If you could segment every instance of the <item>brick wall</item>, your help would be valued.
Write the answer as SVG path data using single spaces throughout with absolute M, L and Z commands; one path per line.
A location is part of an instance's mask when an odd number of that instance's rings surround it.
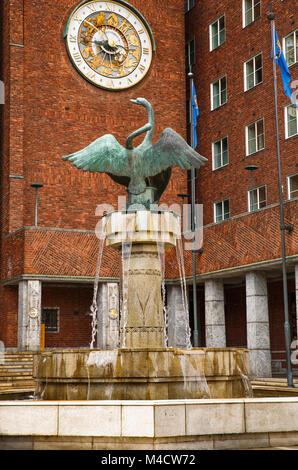
M 267 3 L 261 0 L 261 17 L 245 28 L 242 27 L 242 1 L 231 2 L 227 0 L 211 1 L 197 0 L 195 8 L 187 14 L 187 39 L 195 37 L 196 45 L 196 63 L 193 69 L 200 112 L 198 124 L 198 150 L 210 160 L 201 171 L 197 187 L 197 197 L 199 202 L 204 204 L 204 224 L 213 223 L 213 202 L 229 197 L 231 216 L 247 212 L 247 191 L 251 188 L 250 173 L 243 168 L 249 164 L 256 164 L 260 166 L 255 175 L 255 186 L 267 184 L 267 204 L 278 202 L 278 186 L 273 81 L 271 49 L 270 23 L 267 19 Z M 291 103 L 283 91 L 281 76 L 278 68 L 278 94 L 280 138 L 282 165 L 282 182 L 284 186 L 286 199 L 286 176 L 296 172 L 296 137 L 285 140 L 284 106 Z M 249 157 L 245 157 L 245 126 L 263 116 L 265 120 L 265 149 Z M 295 3 L 290 0 L 281 1 L 276 0 L 272 2 L 276 17 L 276 26 L 280 39 L 295 29 Z M 261 51 L 263 58 L 263 83 L 244 93 L 243 63 Z M 229 165 L 212 172 L 212 142 L 220 139 L 228 135 L 229 145 Z M 210 83 L 224 75 L 227 75 L 227 103 L 214 111 L 210 111 Z M 210 53 L 209 46 L 209 25 L 224 13 L 226 20 L 226 42 Z M 291 67 L 292 80 L 297 80 L 297 64 Z
M 4 12 L 9 33 L 3 40 L 6 45 L 4 61 L 8 98 L 4 111 L 6 117 L 3 132 L 7 140 L 3 149 L 3 235 L 15 231 L 25 225 L 34 225 L 35 190 L 29 184 L 37 182 L 45 185 L 39 192 L 38 225 L 46 227 L 93 230 L 98 220 L 95 216 L 95 208 L 102 203 L 110 203 L 117 209 L 118 195 L 125 195 L 127 191 L 103 175 L 84 173 L 60 158 L 64 155 L 83 148 L 101 135 L 112 132 L 122 145 L 128 135 L 147 119 L 146 112 L 128 101 L 142 95 L 153 104 L 156 116 L 155 140 L 165 127 L 171 127 L 186 137 L 185 112 L 184 38 L 184 18 L 182 1 L 162 0 L 153 3 L 136 0 L 131 2 L 148 19 L 155 37 L 157 48 L 150 71 L 143 81 L 130 90 L 115 93 L 99 89 L 85 81 L 76 71 L 69 61 L 62 35 L 66 21 L 78 2 L 66 0 L 56 3 L 27 1 L 23 13 L 21 1 L 13 0 L 6 3 Z M 186 182 L 185 174 L 176 169 L 164 199 L 173 202 L 178 202 L 177 193 L 185 192 Z M 24 48 L 12 46 L 7 50 L 7 36 L 10 42 L 24 44 Z M 7 178 L 9 174 L 21 175 L 24 179 Z M 46 249 L 41 239 L 41 250 Z M 1 276 L 7 278 L 7 271 Z M 5 243 L 2 250 L 6 250 Z
M 89 347 L 91 340 L 91 327 L 90 306 L 92 302 L 93 291 L 92 288 L 82 287 L 62 287 L 56 286 L 52 287 L 46 285 L 43 287 L 42 306 L 46 308 L 53 307 L 59 307 L 59 318 L 58 323 L 59 327 L 57 333 L 46 332 L 45 343 L 45 347 L 66 347 L 70 348 L 81 347 Z

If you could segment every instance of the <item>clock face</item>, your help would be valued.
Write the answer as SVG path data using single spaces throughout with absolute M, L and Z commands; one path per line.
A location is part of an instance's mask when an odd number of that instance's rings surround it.
M 98 1 L 85 2 L 75 10 L 68 21 L 67 32 L 65 36 L 67 50 L 73 64 L 81 75 L 96 86 L 110 90 L 123 90 L 133 86 L 143 79 L 149 70 L 152 59 L 153 46 L 150 31 L 141 15 L 122 1 Z

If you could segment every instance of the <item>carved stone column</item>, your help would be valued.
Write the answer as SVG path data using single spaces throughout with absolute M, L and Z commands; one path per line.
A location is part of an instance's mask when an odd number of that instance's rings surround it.
M 134 212 L 116 212 L 107 214 L 105 228 L 107 245 L 122 252 L 123 261 L 122 266 L 123 273 L 121 290 L 122 294 L 121 325 L 121 337 L 120 346 L 127 348 L 161 348 L 165 347 L 164 317 L 162 295 L 162 270 L 158 244 L 165 248 L 175 246 L 177 238 L 181 236 L 179 216 L 169 211 L 152 212 L 148 211 L 136 211 Z M 122 248 L 129 246 L 128 250 Z
M 187 331 L 189 327 L 189 320 L 188 315 L 185 310 L 186 307 L 183 302 L 183 298 L 181 289 L 181 285 L 167 285 L 167 299 L 168 321 L 168 346 L 171 347 L 183 349 L 187 348 Z M 189 304 L 188 296 L 189 296 L 188 286 L 187 288 L 187 304 Z
M 165 339 L 163 309 L 161 291 L 161 269 L 157 246 L 156 244 L 137 244 L 132 247 L 130 258 L 130 267 L 128 275 L 128 285 L 127 292 L 123 292 L 123 301 L 127 303 L 127 316 L 124 311 L 121 320 L 121 345 L 125 343 L 125 347 L 132 348 L 152 348 L 165 347 Z
M 41 289 L 42 285 L 41 281 L 20 281 L 19 286 L 18 315 L 18 349 L 21 350 L 36 351 L 40 350 L 40 339 L 41 317 Z
M 98 326 L 97 345 L 99 349 L 108 350 L 117 349 L 119 346 L 119 287 L 117 283 L 100 283 L 98 290 Z

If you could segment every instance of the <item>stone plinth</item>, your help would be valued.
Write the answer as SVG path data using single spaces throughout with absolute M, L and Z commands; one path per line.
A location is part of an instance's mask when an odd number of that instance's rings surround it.
M 207 348 L 194 348 L 190 350 L 182 350 L 171 348 L 156 348 L 155 350 L 149 349 L 123 349 L 111 351 L 89 350 L 67 350 L 43 352 L 34 356 L 34 370 L 33 375 L 37 382 L 36 396 L 45 400 L 152 400 L 218 398 L 236 398 L 249 396 L 247 372 L 248 368 L 248 351 L 244 349 L 224 348 L 213 349 Z
M 133 244 L 143 243 L 150 244 L 163 243 L 165 247 L 172 247 L 176 245 L 176 240 L 181 237 L 180 217 L 175 213 L 171 211 L 146 211 L 124 212 L 121 211 L 109 213 L 104 217 L 105 223 L 106 245 L 118 249 L 122 250 L 122 244 L 129 241 Z
M 160 254 L 164 248 L 176 246 L 176 239 L 181 236 L 179 217 L 175 213 L 168 211 L 161 212 L 143 211 L 134 212 L 114 212 L 105 216 L 105 232 L 107 245 L 122 252 L 122 303 L 120 341 L 121 346 L 129 348 L 160 348 L 165 347 L 165 330 L 162 299 L 161 293 L 162 273 Z

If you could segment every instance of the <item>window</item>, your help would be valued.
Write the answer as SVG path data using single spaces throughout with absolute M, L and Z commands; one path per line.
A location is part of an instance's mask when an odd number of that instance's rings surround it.
M 298 197 L 298 172 L 293 175 L 289 176 L 288 177 L 288 198 L 291 199 Z
M 265 120 L 261 119 L 247 126 L 246 127 L 246 154 L 247 156 L 257 152 L 263 149 L 264 149 L 264 121 Z
M 262 54 L 261 53 L 244 63 L 244 72 L 245 82 L 244 86 L 246 91 L 252 88 L 261 83 L 263 79 L 262 64 Z
M 216 109 L 226 103 L 227 99 L 227 81 L 225 76 L 211 84 L 211 108 L 212 110 Z
M 248 208 L 249 212 L 252 212 L 261 208 L 266 207 L 267 202 L 266 199 L 266 188 L 265 186 L 261 186 L 259 187 L 249 191 L 248 194 Z
M 186 43 L 186 69 L 188 70 L 190 67 L 191 66 L 195 64 L 195 40 L 194 38 L 192 39 Z
M 222 139 L 215 142 L 213 142 L 212 146 L 213 164 L 213 168 L 214 170 L 219 168 L 228 164 L 228 138 L 226 137 Z
M 195 1 L 196 0 L 184 0 L 185 12 L 186 13 L 192 9 L 193 7 L 194 9 Z
M 286 36 L 283 41 L 284 43 L 284 52 L 286 61 L 288 66 L 290 66 L 294 64 L 298 61 L 298 29 Z
M 260 0 L 243 0 L 243 27 L 245 27 L 255 21 L 256 19 L 260 17 L 261 11 L 261 4 Z
M 53 308 L 43 308 L 42 311 L 42 321 L 45 325 L 45 331 L 48 332 L 55 333 L 53 332 L 58 332 L 59 328 L 59 309 L 60 308 L 57 307 Z
M 297 109 L 294 105 L 290 105 L 286 107 L 285 108 L 285 124 L 286 138 L 288 138 L 297 135 L 298 131 L 297 127 L 298 127 L 297 123 L 298 123 L 297 113 Z
M 226 220 L 230 218 L 230 213 L 229 200 L 227 199 L 225 200 L 224 200 L 214 203 L 214 220 L 216 223 L 221 221 Z
M 217 20 L 211 24 L 209 28 L 210 42 L 210 51 L 214 50 L 215 49 L 225 42 L 226 38 L 225 25 L 225 16 L 223 15 Z

